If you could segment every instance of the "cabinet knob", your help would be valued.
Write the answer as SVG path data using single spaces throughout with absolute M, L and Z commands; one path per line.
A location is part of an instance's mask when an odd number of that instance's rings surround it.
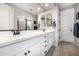
M 46 47 L 47 47 L 47 45 L 43 46 Z
M 48 41 L 43 41 L 46 42 Z
M 27 52 L 30 53 L 30 51 Z
M 26 56 L 27 55 L 26 51 L 24 55 Z
M 47 37 L 45 36 L 44 36 L 45 38 Z
M 71 29 L 70 31 L 72 31 Z

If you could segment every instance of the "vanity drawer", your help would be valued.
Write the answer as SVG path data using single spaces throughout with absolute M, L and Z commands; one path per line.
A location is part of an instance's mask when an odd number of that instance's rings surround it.
M 18 52 L 16 55 L 17 56 L 40 56 L 41 52 L 40 54 L 41 46 L 41 44 L 39 43 L 37 44 L 36 44 L 32 46 L 27 49 L 27 48 L 23 50 Z

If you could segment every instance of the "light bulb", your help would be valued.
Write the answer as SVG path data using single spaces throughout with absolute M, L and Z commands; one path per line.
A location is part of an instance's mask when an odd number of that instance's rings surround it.
M 45 4 L 46 8 L 49 4 Z

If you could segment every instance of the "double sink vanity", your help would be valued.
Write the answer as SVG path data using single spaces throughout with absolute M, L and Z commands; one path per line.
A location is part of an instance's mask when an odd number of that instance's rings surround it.
M 40 30 L 33 30 L 23 31 L 19 34 L 21 35 L 11 35 L 11 33 L 5 33 L 10 35 L 5 36 L 7 35 L 3 36 L 2 35 L 2 40 L 0 42 L 0 57 L 1 55 L 8 56 L 42 56 L 46 55 L 48 51 L 51 47 L 53 44 L 54 46 L 54 29 L 48 29 L 44 31 Z M 1 32 L 0 34 L 2 34 Z

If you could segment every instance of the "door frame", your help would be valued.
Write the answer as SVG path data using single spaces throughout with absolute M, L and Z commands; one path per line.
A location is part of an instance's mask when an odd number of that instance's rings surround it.
M 62 40 L 61 39 L 61 20 L 60 15 L 61 11 L 69 9 L 74 8 L 74 23 L 76 18 L 75 15 L 75 9 L 74 5 L 69 7 L 68 7 L 61 10 L 60 9 L 59 16 L 59 20 L 60 18 L 59 23 L 59 41 L 64 41 Z M 74 37 L 74 42 L 71 43 L 75 43 L 75 39 Z

